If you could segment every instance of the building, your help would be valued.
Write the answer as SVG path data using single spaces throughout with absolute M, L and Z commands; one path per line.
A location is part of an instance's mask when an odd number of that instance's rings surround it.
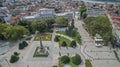
M 29 16 L 25 16 L 21 19 L 23 19 L 31 21 L 44 20 L 50 19 L 54 19 L 58 17 L 64 17 L 68 19 L 68 21 L 72 21 L 73 17 L 73 12 L 69 12 L 59 13 L 55 13 L 54 9 L 43 8 L 41 9 L 37 12 L 34 13 Z
M 25 19 L 29 21 L 36 21 L 36 17 L 38 17 L 34 15 L 32 16 L 26 16 L 22 18 Z
M 66 12 L 62 13 L 58 13 L 57 12 L 56 17 L 64 17 L 68 19 L 68 21 L 72 21 L 73 17 L 73 12 Z
M 40 8 L 38 12 L 34 12 L 30 14 L 32 15 L 28 16 L 24 16 L 22 19 L 28 20 L 31 21 L 44 20 L 50 19 L 54 19 L 56 17 L 55 12 L 53 9 L 43 8 L 41 10 Z
M 105 15 L 105 9 L 98 7 L 89 7 L 91 8 L 87 8 L 87 14 L 88 18 L 90 16 L 96 17 Z
M 0 7 L 0 22 L 2 22 L 6 23 L 10 20 L 12 16 L 7 8 L 8 7 Z
M 38 17 L 36 19 L 40 20 L 53 19 L 56 17 L 54 9 L 42 8 L 44 9 L 40 9 L 37 13 Z
M 113 30 L 113 35 L 116 36 L 117 39 L 120 39 L 120 7 L 118 6 L 109 7 L 111 6 L 109 5 L 108 4 L 107 9 L 108 16 L 112 24 Z

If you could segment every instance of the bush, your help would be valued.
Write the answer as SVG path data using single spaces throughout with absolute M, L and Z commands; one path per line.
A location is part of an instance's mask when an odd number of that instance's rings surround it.
M 19 49 L 24 49 L 24 45 L 21 43 L 19 43 Z
M 14 52 L 14 55 L 18 56 L 19 54 L 20 53 Z
M 74 65 L 79 65 L 81 62 L 82 61 L 80 55 L 76 54 L 73 58 L 72 56 L 72 63 L 76 64 Z
M 59 36 L 55 36 L 54 41 L 57 42 L 59 41 Z
M 72 41 L 70 45 L 71 47 L 75 48 L 77 45 L 75 41 Z
M 63 48 L 64 47 L 68 46 L 67 45 L 67 44 L 64 40 L 62 43 Z
M 18 61 L 19 59 L 19 57 L 15 55 L 12 55 L 10 61 L 10 63 L 14 63 Z
M 23 47 L 27 47 L 28 45 L 29 44 L 25 41 L 24 41 L 21 43 L 25 46 Z
M 28 43 L 25 41 L 21 42 L 23 43 L 19 43 L 19 49 L 23 49 L 28 46 Z
M 65 64 L 69 63 L 70 62 L 70 58 L 67 56 L 62 56 L 61 58 L 61 62 Z

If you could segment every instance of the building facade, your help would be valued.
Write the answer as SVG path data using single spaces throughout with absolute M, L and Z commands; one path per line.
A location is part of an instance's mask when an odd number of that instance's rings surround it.
M 0 22 L 6 23 L 10 20 L 12 16 L 7 8 L 8 7 L 0 7 Z
M 44 9 L 41 9 L 36 13 L 30 16 L 24 16 L 23 19 L 31 21 L 35 21 L 42 20 L 52 19 L 56 19 L 58 17 L 64 17 L 68 19 L 68 21 L 72 21 L 73 17 L 73 12 L 69 12 L 59 13 L 55 13 L 54 9 L 42 8 Z

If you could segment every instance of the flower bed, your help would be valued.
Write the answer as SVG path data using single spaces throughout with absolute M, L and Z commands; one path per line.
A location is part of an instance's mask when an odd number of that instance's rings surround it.
M 45 41 L 51 41 L 52 39 L 52 34 L 41 34 L 42 40 Z M 40 36 L 36 36 L 34 39 L 34 41 L 40 41 Z

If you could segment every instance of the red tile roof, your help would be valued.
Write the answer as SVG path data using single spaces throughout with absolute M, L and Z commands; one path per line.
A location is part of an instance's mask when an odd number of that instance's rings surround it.
M 113 18 L 120 19 L 120 16 L 111 16 L 111 18 Z
M 120 20 L 112 20 L 113 23 L 120 23 Z

